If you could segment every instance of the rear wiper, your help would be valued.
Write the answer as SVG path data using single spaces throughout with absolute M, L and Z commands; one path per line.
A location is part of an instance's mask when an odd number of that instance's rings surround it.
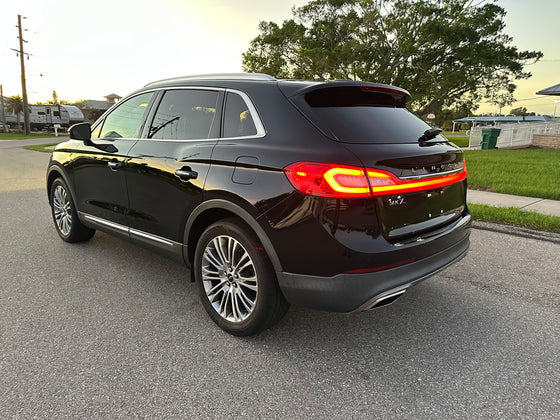
M 427 130 L 426 130 L 422 136 L 418 138 L 418 142 L 421 143 L 425 142 L 434 138 L 442 132 L 442 129 L 435 127 Z

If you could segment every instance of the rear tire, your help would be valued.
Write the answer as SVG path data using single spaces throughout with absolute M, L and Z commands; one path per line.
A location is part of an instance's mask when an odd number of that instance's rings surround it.
M 78 218 L 74 202 L 69 189 L 65 182 L 62 178 L 56 178 L 51 186 L 50 197 L 51 211 L 56 230 L 60 237 L 65 241 L 71 243 L 87 241 L 95 234 L 95 230 L 84 226 Z
M 235 219 L 226 219 L 209 226 L 202 234 L 197 244 L 194 262 L 194 272 L 204 308 L 215 323 L 228 333 L 239 336 L 248 336 L 259 332 L 279 322 L 289 307 L 279 287 L 274 270 L 266 253 L 256 234 Z

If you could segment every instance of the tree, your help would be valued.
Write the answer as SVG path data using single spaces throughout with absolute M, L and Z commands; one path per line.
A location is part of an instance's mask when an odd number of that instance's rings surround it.
M 533 116 L 536 114 L 533 112 L 528 112 L 527 108 L 525 107 L 517 107 L 519 108 L 515 108 L 511 109 L 509 115 L 514 116 Z
M 259 35 L 251 41 L 249 49 L 243 54 L 242 63 L 244 71 L 269 73 L 277 77 L 322 80 L 341 78 L 380 82 L 406 87 L 411 93 L 413 100 L 411 106 L 418 114 L 423 115 L 453 106 L 475 109 L 482 98 L 509 103 L 513 102 L 514 80 L 529 78 L 532 74 L 523 70 L 525 65 L 539 60 L 543 54 L 538 51 L 520 51 L 511 44 L 512 38 L 503 33 L 505 10 L 490 0 L 314 0 L 306 5 L 292 10 L 294 17 L 280 25 L 273 22 L 260 22 Z
M 7 98 L 5 107 L 6 111 L 15 114 L 17 123 L 18 129 L 20 129 L 20 115 L 24 109 L 23 98 L 19 95 L 14 95 L 8 98 Z

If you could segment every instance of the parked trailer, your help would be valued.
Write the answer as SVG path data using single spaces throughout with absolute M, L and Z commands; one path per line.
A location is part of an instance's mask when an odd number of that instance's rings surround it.
M 58 124 L 62 127 L 68 127 L 73 124 L 84 121 L 84 116 L 82 112 L 78 107 L 70 105 L 58 105 L 30 105 L 29 108 L 30 128 L 40 130 L 52 127 L 54 124 Z M 6 112 L 6 122 L 8 126 L 17 126 L 17 116 L 13 113 Z M 23 125 L 24 118 L 22 112 L 19 119 L 21 125 Z

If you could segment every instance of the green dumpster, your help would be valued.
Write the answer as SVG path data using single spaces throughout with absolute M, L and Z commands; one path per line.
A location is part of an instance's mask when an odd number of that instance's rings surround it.
M 484 128 L 481 130 L 482 136 L 481 149 L 496 149 L 497 140 L 499 135 L 500 135 L 501 129 L 495 128 Z

